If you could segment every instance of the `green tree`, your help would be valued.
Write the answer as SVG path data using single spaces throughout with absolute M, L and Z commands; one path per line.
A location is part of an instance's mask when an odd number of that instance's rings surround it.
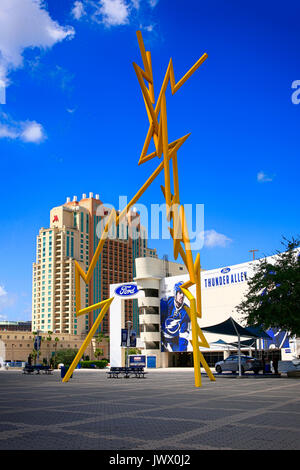
M 97 343 L 101 343 L 105 336 L 103 332 L 99 332 L 96 337 L 96 341 Z
M 54 361 L 54 366 L 57 367 L 59 363 L 63 363 L 66 367 L 70 366 L 74 359 L 78 351 L 74 349 L 62 349 L 56 353 Z
M 128 348 L 128 356 L 131 355 L 137 355 L 141 354 L 141 350 L 137 348 Z M 127 364 L 127 347 L 125 350 L 125 364 Z
M 97 359 L 100 358 L 101 355 L 102 357 L 104 352 L 103 349 L 99 348 L 96 348 L 94 354 Z
M 109 337 L 104 334 L 103 332 L 99 332 L 95 338 L 97 347 L 96 348 L 94 354 L 96 358 L 98 358 L 104 354 L 104 350 L 103 348 L 99 348 L 99 345 L 104 341 L 109 342 Z
M 54 359 L 53 361 L 55 365 L 56 361 L 57 347 L 59 340 L 59 338 L 57 337 L 55 337 L 54 340 L 55 351 L 54 355 Z
M 293 239 L 290 241 L 285 238 L 281 242 L 285 248 L 284 252 L 277 251 L 272 263 L 266 258 L 261 259 L 258 264 L 254 269 L 254 275 L 248 282 L 248 291 L 245 298 L 237 308 L 240 314 L 243 314 L 248 326 L 252 326 L 261 327 L 265 329 L 274 328 L 279 328 L 287 331 L 292 335 L 300 336 L 300 251 L 296 249 L 300 247 L 300 239 Z
M 31 354 L 34 361 L 34 364 L 36 364 L 38 356 L 39 354 L 39 361 L 40 359 L 41 350 L 37 351 L 33 347 L 32 354 Z M 32 332 L 33 336 L 32 340 L 33 342 L 33 346 L 35 341 L 37 334 L 37 332 Z M 41 333 L 39 333 L 39 336 L 41 336 Z M 41 348 L 41 342 L 40 344 L 40 350 Z
M 141 350 L 138 348 L 129 348 L 128 350 L 128 354 L 131 355 L 137 355 L 141 354 Z
M 34 364 L 36 364 L 37 354 L 37 352 L 34 348 L 31 353 L 32 358 L 34 362 Z
M 48 331 L 48 336 L 46 338 L 48 344 L 50 345 L 52 340 L 52 336 L 53 332 L 52 331 Z M 50 359 L 50 350 L 49 352 L 47 347 L 47 359 L 48 363 Z
M 104 341 L 109 342 L 109 336 L 107 336 L 103 333 L 101 332 L 97 334 L 96 339 L 96 343 L 99 344 L 103 342 Z

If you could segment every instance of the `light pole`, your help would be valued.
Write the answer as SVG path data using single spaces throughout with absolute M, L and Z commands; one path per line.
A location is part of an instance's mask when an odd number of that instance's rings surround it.
M 54 341 L 55 341 L 54 347 L 55 346 L 54 361 L 54 366 L 55 368 L 56 361 L 57 345 L 57 344 L 59 340 L 59 339 L 57 336 Z
M 39 352 L 40 348 L 39 335 L 40 330 L 37 330 L 37 338 L 36 336 L 37 342 L 37 364 L 39 364 Z
M 255 260 L 255 252 L 260 251 L 257 249 L 252 249 L 254 250 L 250 250 L 248 251 L 253 253 L 253 260 Z
M 126 351 L 127 355 L 126 360 L 126 367 L 129 367 L 129 355 L 128 355 L 130 344 L 130 338 L 131 326 L 133 323 L 133 322 L 129 320 L 125 323 L 127 323 L 127 344 Z
M 93 339 L 95 338 L 92 338 L 90 344 L 90 361 L 93 361 L 93 356 L 92 358 L 93 354 Z
M 13 350 L 14 352 L 13 347 L 16 345 L 12 344 L 12 360 L 11 361 L 13 365 L 14 361 L 14 356 L 13 352 Z
M 236 334 L 238 338 L 238 364 L 239 376 L 240 378 L 242 374 L 241 357 L 241 350 L 240 337 L 240 333 L 237 329 L 232 318 L 230 317 L 232 324 L 235 330 Z

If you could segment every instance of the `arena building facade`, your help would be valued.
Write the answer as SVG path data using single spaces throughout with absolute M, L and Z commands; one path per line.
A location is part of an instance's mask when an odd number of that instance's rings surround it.
M 146 356 L 146 361 L 157 367 L 192 366 L 191 327 L 188 316 L 184 314 L 183 304 L 188 306 L 189 302 L 180 291 L 180 285 L 189 278 L 185 267 L 177 263 L 173 263 L 158 259 L 145 257 L 136 259 L 136 276 L 131 284 L 111 284 L 110 289 L 110 296 L 116 297 L 110 308 L 111 327 L 110 356 L 111 366 L 117 366 L 124 365 L 125 354 L 120 345 L 121 328 L 126 328 L 124 314 L 124 305 L 127 299 L 138 298 L 140 331 L 137 340 L 137 345 L 141 350 L 141 354 Z M 248 281 L 253 274 L 255 266 L 260 260 L 253 261 L 209 270 L 201 272 L 202 308 L 202 318 L 198 320 L 200 328 L 212 326 L 223 322 L 231 317 L 240 325 L 245 326 L 245 319 L 238 313 L 237 308 L 247 292 Z M 271 340 L 255 339 L 252 346 L 243 347 L 243 353 L 248 354 L 266 352 L 271 353 L 276 351 L 281 360 L 290 360 L 299 354 L 299 344 L 295 338 L 289 338 L 287 332 L 267 330 Z M 232 354 L 237 353 L 237 348 L 233 344 L 237 342 L 237 337 L 206 332 L 203 332 L 211 348 L 200 348 L 210 366 Z M 241 337 L 241 344 L 245 343 L 250 337 Z M 136 287 L 131 292 L 129 285 Z M 191 292 L 195 295 L 195 289 L 191 288 Z M 273 257 L 268 258 L 271 263 Z

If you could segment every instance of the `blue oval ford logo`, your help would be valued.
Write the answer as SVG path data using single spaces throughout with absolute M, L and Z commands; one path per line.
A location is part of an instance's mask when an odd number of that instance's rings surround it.
M 222 271 L 220 272 L 224 274 L 230 272 L 230 268 L 224 268 L 221 270 Z
M 115 293 L 120 296 L 130 296 L 136 294 L 138 291 L 138 289 L 136 285 L 130 284 L 124 284 L 115 289 Z

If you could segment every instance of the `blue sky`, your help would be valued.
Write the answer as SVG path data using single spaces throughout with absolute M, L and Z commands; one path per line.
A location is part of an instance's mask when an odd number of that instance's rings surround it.
M 178 153 L 182 203 L 205 204 L 206 243 L 201 252 L 202 266 L 207 269 L 251 260 L 250 249 L 259 249 L 258 256 L 268 255 L 281 248 L 282 234 L 288 238 L 299 234 L 299 151 L 300 105 L 292 96 L 298 90 L 291 85 L 300 78 L 299 47 L 299 21 L 300 7 L 298 2 L 218 0 L 209 1 L 149 0 L 51 0 L 44 2 L 29 0 L 2 0 L 0 6 L 0 80 L 6 86 L 6 103 L 0 106 L 1 199 L 2 203 L 0 241 L 0 318 L 18 320 L 31 319 L 31 274 L 35 253 L 35 241 L 39 228 L 49 226 L 49 209 L 65 202 L 66 197 L 90 192 L 99 193 L 102 201 L 117 206 L 119 195 L 132 196 L 156 167 L 157 159 L 141 166 L 137 164 L 148 127 L 147 116 L 132 62 L 142 65 L 135 31 L 141 28 L 146 48 L 151 50 L 157 96 L 169 59 L 173 58 L 175 78 L 179 79 L 205 51 L 209 58 L 174 97 L 167 93 L 169 136 L 171 141 L 191 131 L 191 136 Z M 162 175 L 139 201 L 149 207 L 151 203 L 164 203 L 160 188 Z M 149 245 L 157 248 L 160 256 L 167 254 L 173 259 L 171 241 L 149 241 Z

